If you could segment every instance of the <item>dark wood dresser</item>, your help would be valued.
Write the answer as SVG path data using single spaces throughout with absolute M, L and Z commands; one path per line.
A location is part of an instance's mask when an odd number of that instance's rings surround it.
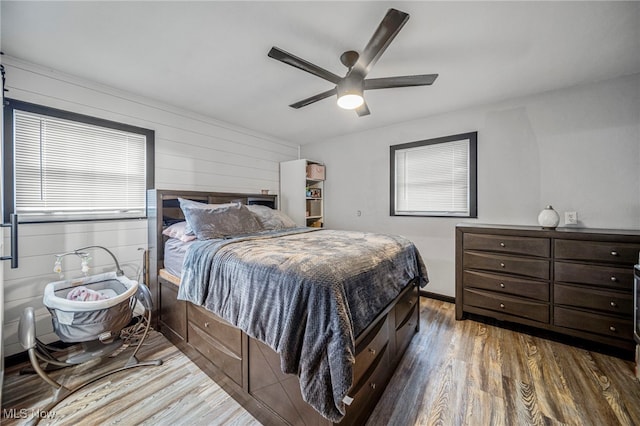
M 461 320 L 469 313 L 564 334 L 622 351 L 620 355 L 627 356 L 633 349 L 633 265 L 637 263 L 640 250 L 640 231 L 567 228 L 544 230 L 539 227 L 464 224 L 456 226 L 456 319 Z

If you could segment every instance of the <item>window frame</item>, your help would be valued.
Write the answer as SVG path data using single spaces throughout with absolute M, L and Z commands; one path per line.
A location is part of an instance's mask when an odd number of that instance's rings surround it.
M 145 201 L 148 196 L 147 191 L 154 188 L 155 174 L 155 167 L 154 163 L 155 155 L 155 131 L 127 124 L 41 105 L 13 99 L 5 98 L 3 122 L 4 128 L 2 154 L 3 179 L 2 192 L 2 206 L 4 223 L 9 223 L 10 215 L 15 212 L 15 175 L 14 142 L 14 110 L 49 116 L 55 118 L 122 131 L 144 135 L 146 139 L 145 158 L 146 164 Z M 127 218 L 119 217 L 108 217 L 92 218 L 88 217 L 55 219 L 50 217 L 42 220 L 34 220 L 20 221 L 20 223 L 44 223 L 75 222 L 146 219 L 149 213 L 146 200 L 145 202 L 144 216 Z
M 477 131 L 453 135 L 428 139 L 395 145 L 390 146 L 390 216 L 415 217 L 435 217 L 458 218 L 477 218 Z M 396 174 L 395 159 L 396 151 L 406 149 L 451 142 L 461 141 L 462 140 L 469 140 L 469 146 L 468 192 L 469 204 L 469 215 L 447 214 L 402 214 L 396 212 Z

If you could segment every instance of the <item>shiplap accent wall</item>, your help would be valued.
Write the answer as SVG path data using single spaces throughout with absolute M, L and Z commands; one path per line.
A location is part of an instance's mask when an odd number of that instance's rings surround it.
M 3 57 L 6 73 L 7 97 L 155 130 L 155 188 L 170 189 L 245 192 L 260 192 L 263 188 L 277 194 L 279 186 L 279 162 L 298 158 L 298 145 L 283 141 L 188 111 L 143 98 L 10 57 Z M 104 245 L 116 254 L 128 277 L 136 277 L 141 267 L 142 251 L 147 245 L 147 220 L 124 220 L 119 221 L 85 222 L 53 224 L 20 224 L 20 264 L 18 269 L 11 270 L 7 262 L 4 266 L 4 355 L 8 356 L 22 351 L 17 335 L 19 316 L 25 307 L 33 306 L 36 310 L 38 336 L 45 341 L 58 340 L 52 330 L 50 316 L 41 301 L 46 283 L 60 279 L 53 271 L 55 254 L 90 245 Z M 93 250 L 92 272 L 111 271 L 113 263 L 107 253 Z M 81 276 L 79 259 L 68 255 L 63 264 L 66 278 Z M 9 248 L 8 231 L 3 245 Z

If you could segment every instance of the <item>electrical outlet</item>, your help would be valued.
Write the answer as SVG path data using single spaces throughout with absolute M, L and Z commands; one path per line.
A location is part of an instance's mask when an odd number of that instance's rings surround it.
M 565 212 L 565 224 L 568 225 L 576 225 L 578 222 L 577 216 L 577 212 Z

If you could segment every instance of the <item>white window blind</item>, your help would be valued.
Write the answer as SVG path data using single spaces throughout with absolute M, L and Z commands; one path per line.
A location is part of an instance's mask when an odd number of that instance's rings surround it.
M 446 216 L 470 216 L 470 143 L 469 139 L 414 146 L 395 150 L 395 215 Z
M 141 217 L 145 216 L 146 190 L 146 135 L 134 133 L 22 111 L 14 110 L 15 207 L 22 221 L 103 219 Z

